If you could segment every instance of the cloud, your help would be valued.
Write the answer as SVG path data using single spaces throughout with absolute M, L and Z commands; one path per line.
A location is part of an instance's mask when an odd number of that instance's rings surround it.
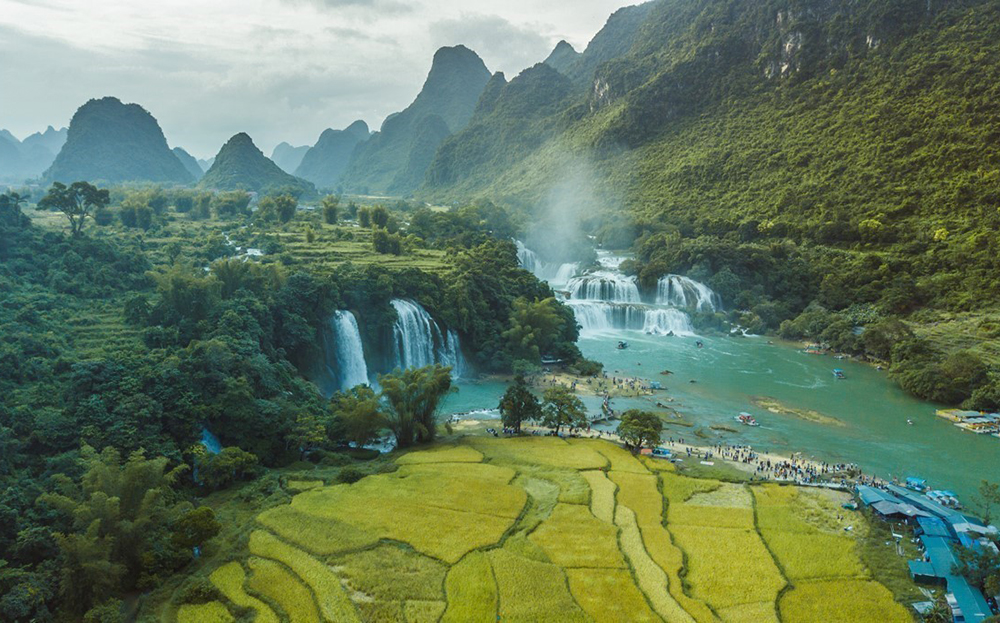
M 463 43 L 481 55 L 489 68 L 513 74 L 544 59 L 559 38 L 584 43 L 624 0 L 577 0 L 538 4 L 537 0 L 297 0 L 160 0 L 154 3 L 113 0 L 0 0 L 0 125 L 23 137 L 50 125 L 65 126 L 77 108 L 91 98 L 112 95 L 143 106 L 158 119 L 171 146 L 180 146 L 199 157 L 211 156 L 234 133 L 246 130 L 266 153 L 279 141 L 310 145 L 326 127 L 341 128 L 360 118 L 377 128 L 384 117 L 407 106 L 419 91 L 438 47 Z
M 311 5 L 324 10 L 357 9 L 384 14 L 396 14 L 412 12 L 417 8 L 413 2 L 408 3 L 400 0 L 280 0 L 293 5 Z
M 550 38 L 540 33 L 550 30 L 549 27 L 536 24 L 518 26 L 498 15 L 462 14 L 459 18 L 441 20 L 430 24 L 430 32 L 433 40 L 439 45 L 463 44 L 477 52 L 491 69 L 503 71 L 509 76 L 515 75 L 524 69 L 544 60 L 553 46 Z

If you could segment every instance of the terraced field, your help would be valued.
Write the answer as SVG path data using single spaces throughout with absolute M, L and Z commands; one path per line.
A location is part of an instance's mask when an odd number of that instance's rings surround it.
M 210 577 L 219 594 L 218 600 L 179 607 L 177 620 L 325 622 L 361 621 L 452 622 L 639 621 L 716 622 L 909 621 L 909 614 L 861 563 L 854 534 L 864 533 L 863 518 L 851 515 L 855 531 L 845 533 L 834 494 L 774 486 L 754 487 L 680 476 L 669 463 L 649 463 L 608 442 L 531 437 L 508 439 L 470 437 L 455 445 L 444 445 L 400 456 L 396 471 L 369 476 L 353 484 L 300 486 L 291 503 L 259 514 L 247 551 L 214 571 Z

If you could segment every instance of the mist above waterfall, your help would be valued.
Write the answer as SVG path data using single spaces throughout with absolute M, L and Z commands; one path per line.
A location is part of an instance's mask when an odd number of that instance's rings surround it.
M 598 215 L 609 209 L 610 202 L 599 197 L 592 183 L 596 175 L 588 162 L 580 158 L 570 158 L 557 173 L 544 199 L 534 210 L 534 224 L 525 232 L 524 243 L 537 254 L 541 261 L 551 265 L 562 265 L 570 263 L 579 263 L 584 266 L 592 264 L 595 260 L 593 245 L 586 234 L 586 226 Z

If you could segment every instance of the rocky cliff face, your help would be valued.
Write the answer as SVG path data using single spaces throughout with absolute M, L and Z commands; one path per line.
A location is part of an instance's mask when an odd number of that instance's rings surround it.
M 415 188 L 429 165 L 433 152 L 422 140 L 430 137 L 436 139 L 440 132 L 428 132 L 425 120 L 432 115 L 444 122 L 450 134 L 465 127 L 472 115 L 480 96 L 491 75 L 478 55 L 463 46 L 438 49 L 424 85 L 414 102 L 403 111 L 386 119 L 380 131 L 356 149 L 343 179 L 343 186 L 356 191 L 383 192 L 406 194 Z

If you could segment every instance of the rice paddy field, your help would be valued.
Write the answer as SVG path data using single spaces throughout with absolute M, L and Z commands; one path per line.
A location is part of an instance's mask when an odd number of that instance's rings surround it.
M 330 622 L 504 622 L 589 621 L 782 623 L 912 621 L 911 615 L 864 565 L 858 544 L 867 532 L 864 517 L 841 509 L 844 494 L 796 487 L 723 482 L 679 475 L 670 464 L 637 457 L 610 442 L 543 437 L 501 438 L 467 436 L 457 441 L 397 456 L 392 471 L 370 475 L 350 485 L 294 481 L 292 502 L 260 513 L 244 547 L 208 576 L 215 593 L 175 608 L 177 621 Z

